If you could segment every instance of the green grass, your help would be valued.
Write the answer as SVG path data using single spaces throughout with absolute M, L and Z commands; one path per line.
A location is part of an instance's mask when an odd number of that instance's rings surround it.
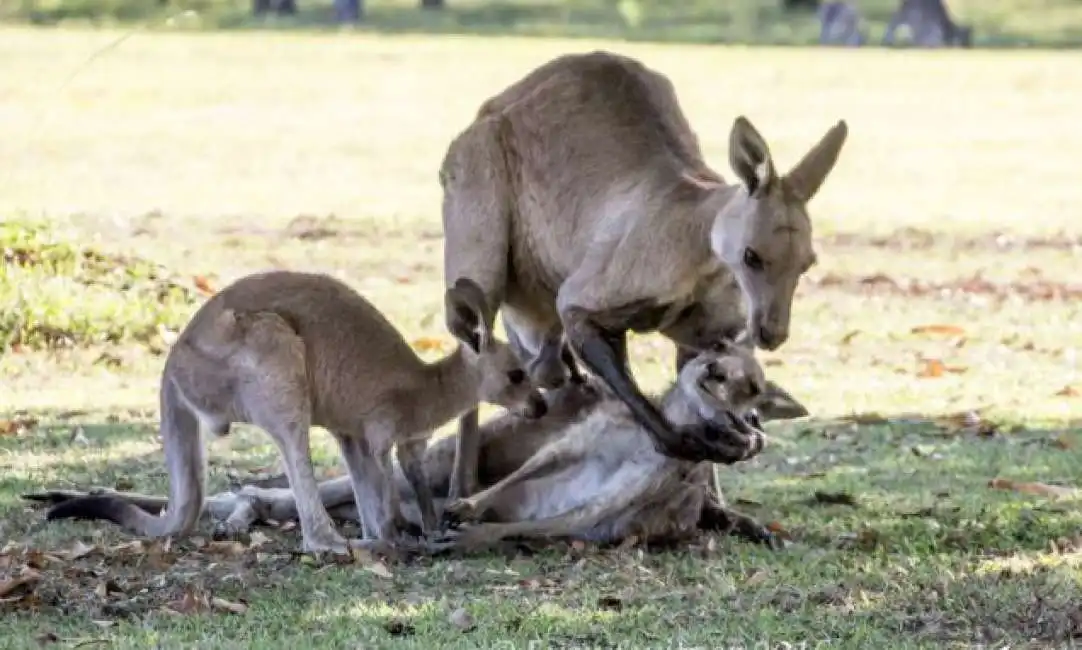
M 0 604 L 0 648 L 96 642 L 115 647 L 521 647 L 776 647 L 784 641 L 798 647 L 1071 647 L 1080 632 L 1082 514 L 1075 499 L 1054 500 L 988 486 L 992 478 L 1077 486 L 1082 457 L 1082 308 L 1079 304 L 1076 158 L 1082 77 L 1072 56 L 1053 53 L 850 52 L 549 41 L 275 34 L 137 35 L 99 58 L 63 87 L 67 74 L 118 33 L 4 29 L 0 31 L 0 143 L 0 249 L 34 250 L 34 264 L 7 264 L 0 275 L 0 322 L 23 341 L 0 356 L 0 539 L 13 543 L 0 558 L 0 581 L 29 560 L 43 574 L 30 599 Z M 165 346 L 157 325 L 173 331 L 204 297 L 189 287 L 199 275 L 216 288 L 247 272 L 273 267 L 322 270 L 344 278 L 384 310 L 408 337 L 451 341 L 442 324 L 438 164 L 446 145 L 484 98 L 552 55 L 597 46 L 625 51 L 670 74 L 709 159 L 724 175 L 731 119 L 745 113 L 760 127 L 784 169 L 840 116 L 852 131 L 838 167 L 810 206 L 820 263 L 799 287 L 790 342 L 763 358 L 768 374 L 812 409 L 812 421 L 771 424 L 772 443 L 760 457 L 722 473 L 727 496 L 739 507 L 788 531 L 793 543 L 774 554 L 726 538 L 670 550 L 555 548 L 517 557 L 497 554 L 389 566 L 390 579 L 359 566 L 323 565 L 295 558 L 297 531 L 271 531 L 268 544 L 239 558 L 218 556 L 193 540 L 176 541 L 170 554 L 127 554 L 114 548 L 130 539 L 109 525 L 48 524 L 17 495 L 44 487 L 107 485 L 161 492 L 167 483 L 156 433 L 158 375 Z M 245 428 L 211 447 L 213 488 L 274 471 L 277 455 L 262 433 Z M 671 378 L 672 350 L 655 335 L 632 341 L 635 372 L 644 386 L 657 390 Z M 244 614 L 173 615 L 161 610 L 187 590 L 249 605 Z M 336 466 L 331 439 L 317 430 L 313 447 L 321 472 Z M 997 435 L 961 428 L 958 415 L 975 409 Z M 817 502 L 816 492 L 849 494 L 856 507 Z M 111 550 L 65 561 L 76 541 Z M 936 359 L 958 372 L 923 377 L 924 359 Z M 27 322 L 70 331 L 63 346 Z M 154 291 L 173 282 L 190 288 L 163 302 Z M 465 632 L 449 615 L 468 609 L 476 628 Z M 920 333 L 920 325 L 951 325 L 945 333 Z M 103 598 L 94 592 L 111 579 L 117 592 Z
M 726 2 L 697 0 L 449 0 L 443 11 L 422 11 L 415 0 L 365 0 L 366 16 L 358 29 L 380 33 L 452 34 L 600 38 L 664 42 L 793 45 L 800 46 L 817 44 L 819 29 L 814 11 L 783 11 L 781 0 L 733 0 Z M 319 30 L 335 26 L 332 1 L 298 1 L 299 14 L 293 17 L 253 18 L 248 0 L 182 0 L 163 4 L 157 0 L 4 0 L 0 2 L 0 21 L 55 25 L 105 25 L 147 23 L 154 29 L 185 30 L 242 29 L 257 28 Z M 1082 6 L 1071 0 L 947 0 L 954 19 L 975 26 L 975 47 L 1020 47 L 1071 48 L 1082 44 Z M 861 0 L 858 4 L 871 43 L 879 43 L 898 0 Z

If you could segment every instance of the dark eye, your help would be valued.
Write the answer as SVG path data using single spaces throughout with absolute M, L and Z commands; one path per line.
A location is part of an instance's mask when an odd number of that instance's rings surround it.
M 759 271 L 763 269 L 763 262 L 760 256 L 755 251 L 750 248 L 745 248 L 743 261 L 746 266 L 754 271 Z
M 520 369 L 515 369 L 508 372 L 507 375 L 508 379 L 511 384 L 516 385 L 520 384 L 526 380 L 526 374 L 524 370 Z

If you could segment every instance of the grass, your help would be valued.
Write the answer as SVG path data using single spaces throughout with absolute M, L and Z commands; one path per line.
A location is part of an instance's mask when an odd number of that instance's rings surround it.
M 44 576 L 30 598 L 1 603 L 0 647 L 98 642 L 114 647 L 471 647 L 721 647 L 972 647 L 1071 647 L 1080 633 L 1082 514 L 1073 498 L 1055 499 L 989 487 L 990 479 L 1077 485 L 1082 445 L 1082 315 L 1079 307 L 1076 164 L 1082 79 L 1072 58 L 1055 53 L 849 52 L 548 41 L 266 34 L 137 35 L 96 60 L 64 87 L 68 74 L 117 33 L 2 29 L 0 248 L 28 251 L 0 273 L 0 305 L 6 348 L 0 361 L 0 539 L 12 542 L 0 559 L 0 581 L 29 561 Z M 264 548 L 233 557 L 189 539 L 143 553 L 115 549 L 130 538 L 107 525 L 46 525 L 17 495 L 46 486 L 116 485 L 162 491 L 167 481 L 155 433 L 157 377 L 168 337 L 204 297 L 193 286 L 219 287 L 244 273 L 271 267 L 322 270 L 344 278 L 384 310 L 409 338 L 451 342 L 442 325 L 438 164 L 446 145 L 484 98 L 552 55 L 594 47 L 618 48 L 670 74 L 709 159 L 727 175 L 726 144 L 733 117 L 746 113 L 763 131 L 784 169 L 840 116 L 850 121 L 851 137 L 837 170 L 811 205 L 821 263 L 799 287 L 791 342 L 764 358 L 768 373 L 811 408 L 813 420 L 770 425 L 772 444 L 761 456 L 722 475 L 729 499 L 788 532 L 792 544 L 775 555 L 726 538 L 668 551 L 559 547 L 535 553 L 387 566 L 388 573 L 300 560 L 296 531 L 272 531 Z M 265 435 L 246 429 L 212 446 L 212 487 L 265 474 L 277 461 Z M 672 351 L 658 337 L 643 335 L 631 343 L 635 369 L 643 386 L 657 390 L 671 377 Z M 162 610 L 189 591 L 247 605 L 245 613 L 170 614 Z M 321 472 L 335 467 L 332 441 L 321 431 L 313 439 Z M 154 298 L 158 286 L 186 286 L 167 301 Z M 64 555 L 79 544 L 97 549 L 73 560 Z M 828 503 L 833 492 L 849 495 L 857 505 Z M 42 323 L 71 335 L 40 336 Z
M 705 0 L 450 0 L 442 11 L 419 10 L 417 0 L 364 0 L 364 19 L 357 29 L 384 34 L 448 34 L 604 38 L 662 42 L 794 45 L 816 45 L 820 28 L 814 10 L 782 10 L 782 0 L 730 0 L 722 3 Z M 103 25 L 149 23 L 153 29 L 182 30 L 252 29 L 323 30 L 336 26 L 332 1 L 299 2 L 296 17 L 253 18 L 250 0 L 187 0 L 165 3 L 154 0 L 0 0 L 0 21 L 53 25 Z M 1073 48 L 1082 44 L 1082 6 L 1072 0 L 947 0 L 949 10 L 957 21 L 975 26 L 974 46 L 991 48 Z M 857 3 L 870 43 L 879 43 L 899 0 L 862 0 Z

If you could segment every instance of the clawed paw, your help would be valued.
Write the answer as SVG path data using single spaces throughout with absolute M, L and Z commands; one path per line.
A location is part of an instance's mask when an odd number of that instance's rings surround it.
M 478 515 L 475 503 L 469 499 L 457 499 L 447 504 L 444 509 L 441 518 L 442 527 L 445 531 L 451 529 L 460 527 L 464 524 L 474 522 L 478 519 Z

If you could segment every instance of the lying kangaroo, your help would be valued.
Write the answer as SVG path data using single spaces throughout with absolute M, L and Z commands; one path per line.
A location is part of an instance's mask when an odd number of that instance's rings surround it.
M 672 460 L 655 452 L 648 435 L 618 399 L 604 395 L 604 388 L 592 377 L 581 384 L 570 383 L 546 393 L 547 413 L 537 420 L 509 412 L 486 421 L 480 429 L 482 444 L 479 480 L 490 488 L 474 498 L 494 498 L 493 512 L 510 518 L 505 523 L 530 519 L 531 502 L 542 513 L 563 508 L 560 503 L 583 502 L 603 511 L 599 519 L 611 523 L 591 525 L 583 519 L 564 536 L 615 542 L 632 533 L 652 542 L 699 528 L 724 529 L 760 541 L 772 540 L 752 519 L 721 506 L 710 494 L 710 464 Z M 732 348 L 719 354 L 704 352 L 689 362 L 661 401 L 666 414 L 680 421 L 718 413 L 719 405 L 734 402 L 743 408 L 756 403 L 767 417 L 774 413 L 762 395 L 752 395 L 763 386 L 762 370 L 746 350 Z M 209 498 L 204 511 L 215 519 L 231 521 L 236 532 L 257 521 L 294 519 L 298 516 L 296 499 L 291 489 L 245 486 L 237 492 L 224 492 Z M 440 500 L 449 491 L 455 446 L 453 435 L 435 441 L 425 452 L 424 468 L 431 492 Z M 336 520 L 356 519 L 357 511 L 348 476 L 326 480 L 318 486 L 322 503 Z M 399 468 L 395 475 L 405 520 L 419 525 L 421 517 L 412 498 L 414 491 Z M 509 489 L 505 498 L 496 486 L 514 483 L 525 467 L 535 465 L 542 455 L 561 467 Z M 153 514 L 167 507 L 165 497 L 121 493 L 111 494 Z M 83 492 L 58 490 L 23 497 L 58 504 L 77 504 L 89 498 Z M 484 537 L 492 533 L 466 532 L 460 543 L 474 545 L 493 541 Z M 517 505 L 512 502 L 525 489 L 527 497 Z M 628 526 L 629 516 L 644 527 Z M 698 515 L 693 509 L 696 503 L 702 508 Z M 620 501 L 633 504 L 619 509 Z
M 252 423 L 266 430 L 282 454 L 290 486 L 296 497 L 304 550 L 345 552 L 348 542 L 337 533 L 321 501 L 310 458 L 309 427 L 316 424 L 329 429 L 340 447 L 360 514 L 365 543 L 354 540 L 355 545 L 384 547 L 396 538 L 397 493 L 391 487 L 389 452 L 394 444 L 402 470 L 416 493 L 424 534 L 435 532 L 437 520 L 420 459 L 433 430 L 483 401 L 508 407 L 526 404 L 532 418 L 544 414 L 545 402 L 508 346 L 495 340 L 483 319 L 483 297 L 474 283 L 464 278 L 446 291 L 446 306 L 458 320 L 466 340 L 446 357 L 430 365 L 423 362 L 380 311 L 342 282 L 322 274 L 277 271 L 246 276 L 216 294 L 199 309 L 169 352 L 161 382 L 161 428 L 170 478 L 170 502 L 163 518 L 155 517 L 121 499 L 106 495 L 59 505 L 48 513 L 48 519 L 78 517 L 110 520 L 140 534 L 157 537 L 189 532 L 200 515 L 205 487 L 205 454 L 200 433 L 226 434 L 232 422 Z
M 897 28 L 903 25 L 908 26 L 913 44 L 920 47 L 940 47 L 954 45 L 967 48 L 972 46 L 972 27 L 958 24 L 950 16 L 943 0 L 901 0 L 898 8 L 892 16 L 886 29 L 883 40 L 883 45 L 894 45 Z
M 626 332 L 662 331 L 674 324 L 723 269 L 734 274 L 748 304 L 748 331 L 757 346 L 774 350 L 788 338 L 790 306 L 798 280 L 815 261 L 807 205 L 834 166 L 848 131 L 842 120 L 786 174 L 779 174 L 765 140 L 745 117 L 735 119 L 730 137 L 730 162 L 741 184 L 728 184 L 704 162 L 698 142 L 679 105 L 671 81 L 632 58 L 604 52 L 558 56 L 484 103 L 473 122 L 451 142 L 442 164 L 445 282 L 450 286 L 461 276 L 476 280 L 490 309 L 485 321 L 491 323 L 497 308 L 517 332 L 540 338 L 562 327 L 575 355 L 625 402 L 662 452 L 677 458 L 733 463 L 743 458 L 748 427 L 729 412 L 714 422 L 698 421 L 675 429 L 642 393 L 629 373 Z M 452 484 L 457 497 L 472 493 L 468 462 Z M 695 341 L 675 341 L 695 349 Z
M 849 2 L 839 1 L 831 1 L 820 5 L 817 12 L 820 23 L 820 30 L 819 43 L 823 45 L 833 45 L 855 47 L 864 46 L 866 39 L 861 29 L 859 11 L 855 5 Z
M 507 537 L 572 537 L 608 543 L 634 535 L 645 541 L 678 540 L 699 529 L 706 509 L 713 513 L 708 519 L 754 541 L 773 542 L 772 534 L 753 520 L 709 501 L 712 464 L 672 458 L 657 451 L 648 432 L 622 402 L 610 399 L 539 448 L 525 463 L 495 484 L 470 497 L 448 503 L 444 513 L 463 521 L 492 520 L 457 531 L 455 544 L 467 548 L 483 547 Z M 660 409 L 673 423 L 686 424 L 716 419 L 728 410 L 744 411 L 764 391 L 765 379 L 761 368 L 749 351 L 740 346 L 721 343 L 717 353 L 704 352 L 686 363 L 673 386 L 660 399 Z M 766 437 L 758 430 L 747 438 L 745 460 L 761 452 Z

